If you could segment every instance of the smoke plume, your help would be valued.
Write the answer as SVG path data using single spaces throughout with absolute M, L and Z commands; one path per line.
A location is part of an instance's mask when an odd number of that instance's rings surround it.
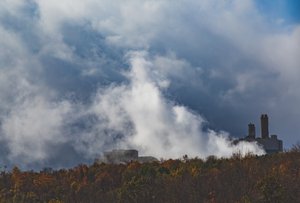
M 101 120 L 101 124 L 96 125 L 93 134 L 108 132 L 106 136 L 111 137 L 115 147 L 132 148 L 136 148 L 143 154 L 153 155 L 157 157 L 172 158 L 178 158 L 186 154 L 192 157 L 197 156 L 203 158 L 210 155 L 215 155 L 219 157 L 228 157 L 235 153 L 240 153 L 244 155 L 248 153 L 259 154 L 264 154 L 263 150 L 253 143 L 247 143 L 243 142 L 236 145 L 231 144 L 228 133 L 222 132 L 218 133 L 210 129 L 204 130 L 206 121 L 201 116 L 190 110 L 186 107 L 166 99 L 163 93 L 164 89 L 168 88 L 169 82 L 167 78 L 160 78 L 160 73 L 155 64 L 147 56 L 147 52 L 132 52 L 126 56 L 129 57 L 130 69 L 126 74 L 129 83 L 113 86 L 99 90 L 89 111 L 97 116 L 97 120 Z M 92 143 L 88 143 L 88 148 L 94 145 Z M 91 152 L 95 152 L 94 149 L 87 149 Z M 95 139 L 89 139 L 93 143 Z M 103 144 L 108 144 L 104 141 Z

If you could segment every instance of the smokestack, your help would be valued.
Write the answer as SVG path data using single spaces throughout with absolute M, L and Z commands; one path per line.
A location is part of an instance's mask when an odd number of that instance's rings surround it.
M 269 138 L 269 133 L 268 122 L 268 118 L 267 114 L 262 114 L 261 117 L 261 137 L 264 139 Z
M 248 125 L 248 137 L 251 138 L 255 139 L 256 135 L 255 129 L 255 125 L 251 123 L 249 124 Z

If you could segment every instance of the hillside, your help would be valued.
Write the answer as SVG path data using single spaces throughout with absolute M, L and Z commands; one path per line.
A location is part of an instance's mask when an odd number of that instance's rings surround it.
M 238 154 L 229 159 L 217 159 L 211 156 L 205 161 L 198 159 L 189 159 L 185 157 L 180 160 L 169 160 L 153 163 L 145 163 L 131 162 L 126 165 L 94 164 L 90 166 L 80 165 L 72 169 L 55 171 L 47 170 L 39 172 L 22 172 L 16 167 L 10 172 L 2 172 L 0 178 L 0 202 L 79 202 L 300 202 L 300 152 L 297 148 L 288 152 L 262 156 L 248 156 L 242 159 Z

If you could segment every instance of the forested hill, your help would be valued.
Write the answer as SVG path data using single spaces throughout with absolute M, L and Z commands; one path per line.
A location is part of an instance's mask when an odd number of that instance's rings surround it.
M 160 162 L 141 164 L 137 162 L 131 162 L 126 165 L 94 164 L 90 166 L 80 165 L 72 169 L 55 171 L 23 172 L 16 167 L 10 172 L 2 172 L 0 179 L 0 202 L 70 202 L 74 203 L 79 202 L 173 202 L 293 202 L 300 202 L 300 152 L 297 148 L 288 152 L 262 156 L 249 156 L 242 158 L 237 155 L 229 159 L 217 159 L 211 156 L 205 161 L 198 159 L 190 159 L 186 157 L 180 160 L 168 160 Z

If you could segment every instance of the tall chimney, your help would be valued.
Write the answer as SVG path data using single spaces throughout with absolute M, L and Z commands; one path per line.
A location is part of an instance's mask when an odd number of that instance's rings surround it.
M 262 114 L 261 117 L 261 137 L 264 139 L 269 138 L 269 133 L 268 122 L 268 118 L 267 114 Z
M 255 125 L 251 123 L 249 124 L 248 125 L 248 137 L 251 138 L 255 139 L 256 135 L 255 129 Z

